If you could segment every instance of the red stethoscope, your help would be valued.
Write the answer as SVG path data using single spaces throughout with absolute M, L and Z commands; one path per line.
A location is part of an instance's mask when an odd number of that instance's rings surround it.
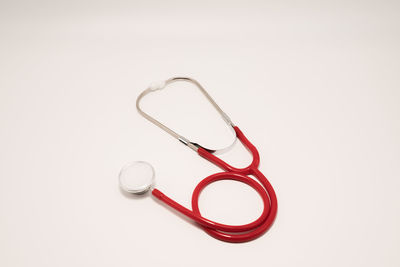
M 195 188 L 192 195 L 192 210 L 181 205 L 164 194 L 156 188 L 151 189 L 154 182 L 154 170 L 148 163 L 142 162 L 136 162 L 123 168 L 120 174 L 120 184 L 122 188 L 131 193 L 142 194 L 152 189 L 151 193 L 158 199 L 196 222 L 210 235 L 222 241 L 237 243 L 250 241 L 257 238 L 267 231 L 273 223 L 277 213 L 277 199 L 274 189 L 266 178 L 258 168 L 260 159 L 258 151 L 244 135 L 240 129 L 232 123 L 229 118 L 220 108 L 200 84 L 194 79 L 183 77 L 175 77 L 161 83 L 153 85 L 141 93 L 137 99 L 136 106 L 139 113 L 147 119 L 198 153 L 199 155 L 223 169 L 224 172 L 217 173 L 204 178 Z M 251 152 L 253 159 L 250 165 L 244 168 L 235 168 L 213 154 L 224 151 L 228 148 L 221 150 L 214 150 L 208 149 L 181 136 L 146 113 L 140 107 L 140 100 L 147 94 L 164 88 L 168 85 L 178 81 L 187 81 L 197 86 L 202 93 L 218 111 L 224 120 L 232 129 L 236 136 L 247 149 Z M 259 194 L 263 200 L 264 208 L 262 213 L 259 218 L 250 223 L 242 225 L 228 225 L 215 222 L 203 217 L 200 212 L 198 204 L 199 195 L 204 188 L 208 185 L 219 180 L 234 180 L 245 183 L 255 189 Z M 149 178 L 146 182 L 132 182 L 131 177 L 139 173 L 142 175 L 147 173 Z M 258 181 L 258 182 L 248 176 L 253 175 Z

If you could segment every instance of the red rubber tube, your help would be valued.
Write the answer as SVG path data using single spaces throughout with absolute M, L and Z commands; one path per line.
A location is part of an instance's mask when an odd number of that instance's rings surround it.
M 186 208 L 165 195 L 157 189 L 153 189 L 152 194 L 166 204 L 200 224 L 203 229 L 210 235 L 220 240 L 228 242 L 237 243 L 250 241 L 257 238 L 265 233 L 272 225 L 276 216 L 277 210 L 277 201 L 275 191 L 267 179 L 258 169 L 259 161 L 259 155 L 257 150 L 244 135 L 236 125 L 234 128 L 238 138 L 247 149 L 252 153 L 253 157 L 252 163 L 248 167 L 242 168 L 235 168 L 225 162 L 202 148 L 197 149 L 198 154 L 218 166 L 225 170 L 225 172 L 217 173 L 209 176 L 202 180 L 196 187 L 192 195 L 192 210 Z M 200 212 L 198 205 L 199 196 L 202 190 L 208 185 L 219 180 L 234 180 L 242 182 L 254 188 L 259 194 L 263 200 L 264 208 L 262 213 L 259 218 L 252 222 L 244 225 L 228 225 L 215 222 L 203 217 Z M 260 183 L 247 176 L 252 174 Z

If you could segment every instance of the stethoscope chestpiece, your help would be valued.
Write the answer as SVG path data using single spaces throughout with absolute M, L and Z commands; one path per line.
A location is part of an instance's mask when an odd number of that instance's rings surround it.
M 136 194 L 143 194 L 150 190 L 154 185 L 155 179 L 155 175 L 154 168 L 149 163 L 142 161 L 136 161 L 128 164 L 123 167 L 120 172 L 119 177 L 119 182 L 121 189 L 129 193 Z

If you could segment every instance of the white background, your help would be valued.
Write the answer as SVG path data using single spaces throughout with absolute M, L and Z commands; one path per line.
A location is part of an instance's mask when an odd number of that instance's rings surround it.
M 394 1 L 172 1 L 4 1 L 0 1 L 0 266 L 254 266 L 400 266 L 400 106 L 400 33 L 399 4 Z M 242 244 L 230 244 L 215 240 L 150 197 L 132 198 L 119 191 L 117 176 L 121 166 L 133 160 L 150 161 L 156 170 L 157 188 L 189 208 L 191 192 L 200 180 L 218 169 L 139 116 L 134 107 L 135 97 L 152 82 L 179 75 L 194 77 L 204 86 L 260 151 L 262 170 L 276 189 L 279 206 L 278 216 L 271 230 L 257 240 Z M 143 100 L 144 108 L 187 137 L 210 147 L 219 147 L 229 143 L 231 135 L 214 111 L 194 88 L 184 84 L 177 85 Z M 260 199 L 250 187 L 234 182 L 220 182 L 207 187 L 200 199 L 201 212 L 209 218 L 226 223 L 241 224 L 255 219 L 261 211 Z M 239 145 L 223 159 L 242 167 L 250 162 L 250 156 Z

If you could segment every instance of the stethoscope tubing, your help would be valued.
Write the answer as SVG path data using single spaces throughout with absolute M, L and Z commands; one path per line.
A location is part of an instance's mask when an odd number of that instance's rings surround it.
M 169 206 L 193 220 L 197 223 L 210 235 L 220 240 L 233 243 L 246 242 L 257 238 L 265 233 L 272 225 L 275 219 L 277 212 L 277 200 L 275 192 L 273 188 L 265 176 L 259 171 L 258 167 L 260 159 L 258 151 L 244 135 L 236 125 L 234 129 L 238 138 L 247 149 L 252 153 L 253 157 L 252 163 L 247 168 L 235 168 L 206 150 L 200 146 L 197 151 L 199 155 L 225 170 L 225 172 L 216 173 L 205 178 L 197 185 L 192 194 L 192 210 L 186 208 L 170 198 L 157 189 L 153 189 L 152 194 L 157 198 Z M 255 189 L 261 197 L 264 205 L 263 211 L 259 218 L 250 223 L 242 225 L 228 225 L 215 222 L 203 217 L 200 212 L 198 204 L 199 195 L 204 188 L 208 185 L 219 180 L 234 180 L 245 183 Z M 247 176 L 252 174 L 259 182 Z

